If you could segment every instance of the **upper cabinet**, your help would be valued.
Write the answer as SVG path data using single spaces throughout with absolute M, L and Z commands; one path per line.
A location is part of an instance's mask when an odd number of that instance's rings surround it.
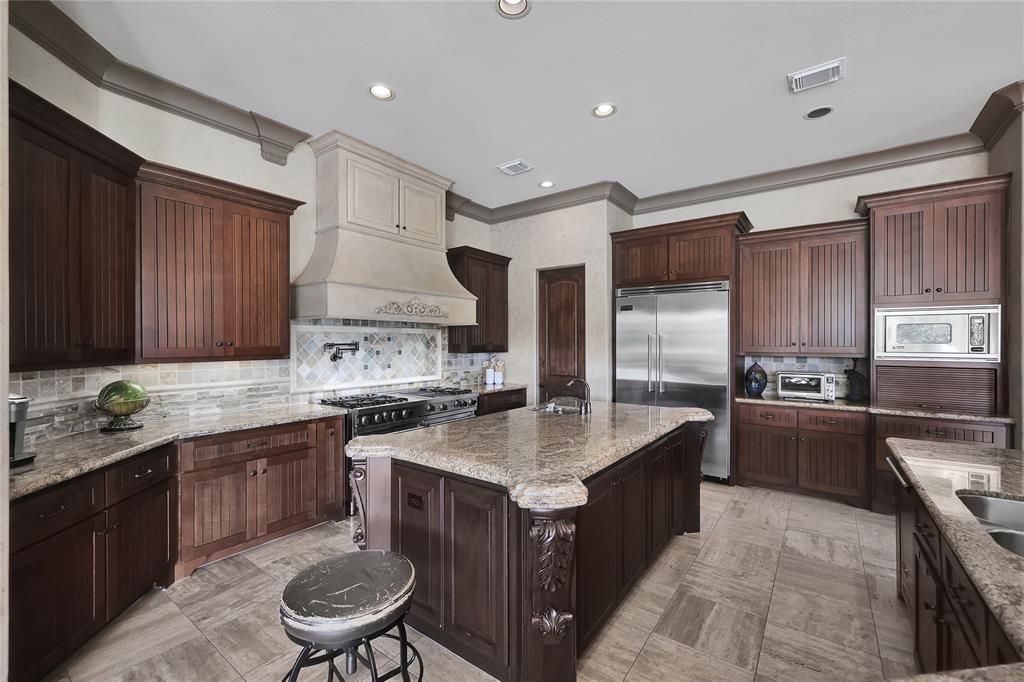
M 450 327 L 448 334 L 448 351 L 457 353 L 508 352 L 508 267 L 510 258 L 471 247 L 463 246 L 447 250 L 449 264 L 458 281 L 469 291 L 477 297 L 476 326 L 464 326 Z
M 11 365 L 12 371 L 131 362 L 134 355 L 135 327 L 135 259 L 133 177 L 143 159 L 12 81 L 10 85 L 10 232 L 9 236 Z
M 864 220 L 853 220 L 748 235 L 739 239 L 740 318 L 740 352 L 751 355 L 780 354 L 847 356 L 862 357 L 867 351 L 867 227 Z
M 733 271 L 734 235 L 749 232 L 751 226 L 743 212 L 723 215 L 612 233 L 613 267 L 614 287 L 626 287 L 721 280 L 731 278 Z
M 243 359 L 288 357 L 289 283 L 289 217 L 300 202 L 155 164 L 145 164 L 139 172 L 140 186 L 140 356 L 141 360 L 178 359 L 203 360 L 230 357 Z
M 980 179 L 955 182 L 865 196 L 858 198 L 857 211 L 870 219 L 873 250 L 873 303 L 880 305 L 894 305 L 932 303 L 997 303 L 1002 299 L 1004 271 L 1003 237 L 1008 176 L 995 176 Z

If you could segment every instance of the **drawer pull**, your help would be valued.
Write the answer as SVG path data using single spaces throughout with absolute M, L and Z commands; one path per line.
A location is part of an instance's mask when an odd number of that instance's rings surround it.
M 66 505 L 62 504 L 53 511 L 46 513 L 41 513 L 39 516 L 40 519 L 46 519 L 55 517 L 70 510 L 72 508 Z
M 772 414 L 762 414 L 761 413 L 760 418 L 764 420 L 774 420 L 776 419 L 776 415 Z
M 119 522 L 115 522 L 106 530 L 111 531 L 115 530 L 120 526 Z
M 833 425 L 837 425 L 842 424 L 840 420 L 828 418 L 829 419 L 823 419 L 822 422 L 826 424 Z
M 924 409 L 933 409 L 935 410 L 942 409 L 942 405 L 929 404 L 921 403 L 917 406 Z
M 930 537 L 931 533 L 927 525 L 919 522 L 915 523 L 915 527 L 919 533 L 923 537 Z
M 249 442 L 247 445 L 248 448 L 264 447 L 268 444 L 268 440 L 257 441 Z
M 924 600 L 923 605 L 925 610 L 929 610 L 932 611 L 936 610 L 936 609 L 935 605 L 931 604 Z
M 932 436 L 945 438 L 948 437 L 948 432 L 944 430 L 930 429 L 926 429 L 926 434 Z
M 133 476 L 134 479 L 141 479 L 146 477 L 154 473 L 154 469 L 148 468 L 143 472 L 136 472 Z

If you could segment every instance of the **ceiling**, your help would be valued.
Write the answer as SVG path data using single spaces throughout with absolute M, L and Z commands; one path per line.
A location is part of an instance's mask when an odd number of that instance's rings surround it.
M 1024 2 L 579 2 L 536 0 L 528 17 L 513 21 L 500 18 L 490 0 L 407 2 L 104 2 L 60 0 L 55 4 L 119 59 L 196 90 L 318 135 L 335 128 L 450 178 L 456 192 L 490 208 L 598 181 L 619 181 L 637 195 L 645 196 L 874 151 L 968 131 L 990 92 L 1024 77 Z M 846 55 L 847 79 L 792 96 L 787 90 L 786 73 Z M 526 158 L 536 169 L 516 177 L 505 176 L 494 167 L 516 158 Z M 387 82 L 398 94 L 392 102 L 377 102 L 365 92 L 372 82 Z M 620 111 L 608 120 L 591 117 L 590 108 L 602 101 L 615 102 Z M 801 116 L 819 104 L 837 107 L 829 117 L 809 122 Z M 537 187 L 546 178 L 557 183 L 550 191 Z

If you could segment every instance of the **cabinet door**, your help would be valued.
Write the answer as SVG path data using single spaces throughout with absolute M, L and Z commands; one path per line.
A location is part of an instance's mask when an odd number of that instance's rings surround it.
M 652 449 L 644 458 L 647 500 L 647 552 L 652 561 L 668 541 L 672 533 L 672 475 L 669 449 L 665 444 Z
M 467 258 L 465 264 L 465 277 L 467 289 L 478 297 L 476 305 L 477 325 L 466 328 L 468 336 L 468 341 L 465 352 L 472 353 L 485 352 L 487 343 L 487 322 L 490 312 L 488 285 L 489 264 L 472 258 Z
M 73 148 L 12 117 L 10 124 L 10 218 L 9 249 L 10 277 L 10 363 L 12 369 L 36 368 L 59 363 L 69 363 L 79 359 L 81 346 L 79 291 L 80 283 L 79 234 L 80 200 L 79 170 L 80 156 Z
M 798 484 L 800 488 L 833 494 L 863 498 L 866 494 L 866 483 L 868 468 L 866 441 L 863 436 L 838 434 L 801 430 L 798 459 Z
M 239 463 L 187 473 L 181 475 L 181 505 L 180 509 L 181 527 L 181 560 L 186 561 L 194 558 L 206 556 L 255 538 L 257 534 L 257 461 Z
M 942 639 L 944 646 L 940 670 L 964 670 L 981 667 L 981 663 L 978 657 L 974 652 L 967 640 L 963 626 L 955 614 L 947 610 L 943 615 L 942 632 Z
M 10 556 L 11 679 L 40 679 L 106 623 L 104 558 L 106 519 L 103 512 Z
M 257 461 L 258 470 L 257 537 L 302 524 L 316 517 L 316 449 L 311 448 L 284 453 Z
M 399 181 L 397 173 L 381 165 L 367 159 L 348 157 L 346 166 L 348 178 L 347 187 L 348 198 L 347 205 L 347 221 L 354 225 L 378 230 L 397 236 L 400 227 L 399 206 Z
M 915 546 L 914 565 L 915 602 L 913 630 L 915 659 L 920 673 L 934 673 L 942 667 L 940 630 L 939 625 L 942 609 L 940 588 L 937 581 L 937 574 L 919 546 Z
M 951 302 L 987 300 L 998 301 L 1002 295 L 1003 264 L 1004 260 L 1002 242 L 1004 207 L 1004 192 L 994 192 L 937 202 L 933 207 L 934 225 L 933 237 L 934 255 L 933 288 L 935 301 L 947 301 Z
M 489 263 L 487 272 L 485 329 L 484 334 L 486 342 L 482 352 L 508 352 L 508 266 Z
M 444 241 L 445 201 L 445 192 L 436 187 L 403 178 L 400 182 L 400 213 L 401 235 L 405 238 L 436 246 L 442 246 Z
M 347 497 L 347 475 L 344 451 L 344 418 L 328 421 L 322 421 L 317 424 L 317 485 L 317 517 L 341 518 L 346 515 Z
M 223 240 L 223 202 L 209 197 L 151 183 L 144 183 L 141 188 L 140 226 L 141 300 L 141 355 L 143 359 L 201 359 L 223 356 L 225 352 L 224 298 L 226 285 Z
M 617 551 L 618 567 L 617 571 L 619 599 L 624 598 L 641 575 L 647 564 L 645 531 L 647 510 L 645 474 L 642 458 L 638 458 L 618 468 L 618 476 L 616 486 Z
M 614 243 L 613 247 L 614 269 L 614 286 L 623 287 L 668 281 L 668 241 L 666 237 L 659 236 L 625 240 Z
M 1021 662 L 1021 658 L 1013 644 L 1006 635 L 991 613 L 989 613 L 987 631 L 987 649 L 986 659 L 982 664 L 987 665 L 1002 665 Z
M 289 354 L 289 235 L 287 216 L 225 201 L 224 210 L 224 264 L 226 276 L 224 316 L 226 353 L 239 358 L 282 357 Z
M 392 469 L 393 505 L 392 548 L 410 560 L 416 571 L 416 585 L 413 597 L 413 604 L 421 617 L 442 628 L 442 594 L 443 578 L 441 511 L 442 481 L 441 476 L 394 464 Z
M 915 494 L 912 489 L 908 489 L 897 483 L 897 543 L 898 547 L 897 564 L 897 590 L 912 615 L 915 606 L 914 561 L 915 543 L 914 539 L 915 523 Z
M 732 238 L 728 231 L 719 229 L 690 231 L 670 235 L 667 239 L 669 277 L 670 281 L 701 281 L 730 276 L 732 272 Z
M 618 538 L 615 494 L 617 490 L 615 472 L 610 472 L 589 483 L 587 504 L 577 511 L 577 528 L 576 565 L 581 568 L 576 572 L 577 588 L 577 619 L 576 626 L 578 650 L 581 654 L 600 631 L 601 627 L 612 614 L 618 602 L 618 580 L 616 575 L 618 550 L 617 545 Z
M 157 584 L 167 586 L 171 583 L 177 537 L 174 480 L 167 480 L 110 508 L 107 512 L 106 565 L 107 605 L 107 620 L 112 619 Z
M 134 187 L 132 178 L 96 160 L 83 156 L 81 166 L 81 315 L 82 359 L 88 362 L 130 363 L 135 358 L 135 225 L 132 196 Z
M 443 575 L 446 582 L 444 593 L 444 629 L 491 660 L 504 664 L 508 660 L 507 633 L 508 626 L 507 579 L 508 544 L 507 539 L 508 493 L 446 478 L 444 485 L 443 562 Z
M 671 495 L 671 505 L 670 524 L 671 532 L 682 533 L 687 514 L 686 481 L 687 483 L 686 456 L 687 441 L 684 435 L 667 443 L 668 456 L 670 461 L 671 481 L 670 487 Z
M 872 238 L 872 260 L 874 264 L 874 302 L 883 305 L 917 302 L 929 302 L 933 300 L 933 204 L 929 202 L 898 207 L 875 209 L 871 212 Z
M 740 306 L 740 326 L 741 352 L 753 355 L 799 352 L 799 269 L 798 260 L 799 242 L 795 240 L 745 245 L 740 246 L 740 273 L 741 283 Z
M 848 355 L 863 356 L 867 351 L 868 316 L 867 307 L 867 235 L 864 231 L 818 239 L 800 241 L 800 353 L 822 355 Z
M 745 482 L 793 486 L 797 485 L 797 441 L 796 430 L 746 426 L 740 425 L 738 429 L 738 467 L 741 480 Z

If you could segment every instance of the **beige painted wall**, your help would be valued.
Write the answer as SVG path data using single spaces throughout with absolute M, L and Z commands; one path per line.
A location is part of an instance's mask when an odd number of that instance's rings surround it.
M 313 153 L 307 144 L 301 143 L 289 156 L 285 167 L 262 159 L 259 146 L 252 142 L 96 87 L 12 27 L 9 32 L 10 77 L 66 111 L 147 159 L 283 195 L 307 202 L 295 212 L 291 222 L 290 270 L 292 279 L 301 272 L 313 250 L 315 221 L 315 165 Z
M 454 220 L 446 222 L 446 247 L 451 248 L 458 246 L 470 246 L 484 250 L 491 251 L 491 230 L 489 225 L 468 217 L 456 214 Z

